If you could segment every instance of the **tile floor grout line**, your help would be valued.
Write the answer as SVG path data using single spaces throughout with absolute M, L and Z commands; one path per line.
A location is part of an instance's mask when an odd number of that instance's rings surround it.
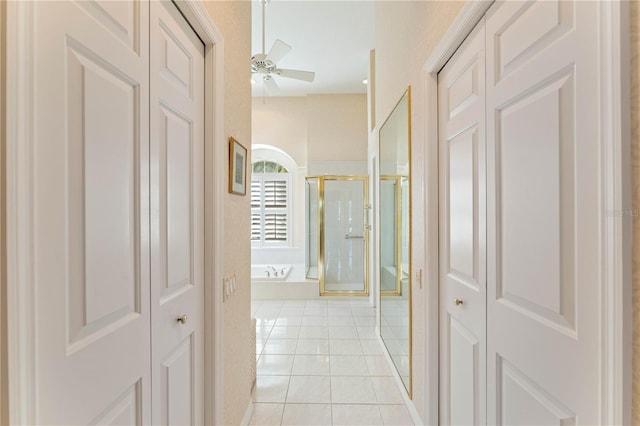
M 343 339 L 332 339 L 335 341 L 346 340 L 357 341 L 360 350 L 360 354 L 331 354 L 331 337 L 329 333 L 329 325 L 327 319 L 327 336 L 322 339 L 314 339 L 320 341 L 326 340 L 329 348 L 328 354 L 329 368 L 329 375 L 313 375 L 316 376 L 327 376 L 329 381 L 329 398 L 330 402 L 329 407 L 329 414 L 331 417 L 331 422 L 333 425 L 333 405 L 341 406 L 342 405 L 354 405 L 353 403 L 342 403 L 333 401 L 333 395 L 331 387 L 331 379 L 334 377 L 367 377 L 372 384 L 374 378 L 383 378 L 389 376 L 380 376 L 373 373 L 366 362 L 369 356 L 376 356 L 376 354 L 372 355 L 366 355 L 363 346 L 363 340 L 373 340 L 371 339 L 363 339 L 357 329 L 358 325 L 355 322 L 355 316 L 353 313 L 353 307 L 361 308 L 363 306 L 353 306 L 349 305 L 350 318 L 354 321 L 352 326 L 356 328 L 357 338 Z M 362 359 L 365 364 L 367 375 L 343 376 L 333 375 L 334 371 L 331 367 L 331 359 L 335 356 L 343 356 L 347 358 L 358 356 Z M 382 407 L 395 405 L 404 407 L 406 411 L 406 405 L 402 403 L 383 403 L 379 402 L 379 398 L 374 387 L 375 402 L 367 403 L 356 403 L 355 405 L 370 406 L 377 406 L 377 412 L 379 416 L 379 421 L 384 424 L 382 417 Z M 297 403 L 288 403 L 287 401 L 291 383 L 293 376 L 293 363 L 289 375 L 282 375 L 288 377 L 287 389 L 280 420 L 280 424 L 284 423 L 284 415 L 288 405 L 300 405 Z M 294 363 L 297 356 L 298 346 L 301 339 L 299 332 L 295 339 L 296 353 L 292 354 Z M 279 320 L 285 305 L 286 304 L 282 304 L 275 321 Z M 273 327 L 275 327 L 275 323 L 271 327 L 270 331 L 267 337 L 267 341 L 272 338 Z M 319 403 L 308 402 L 309 405 L 327 405 L 324 403 Z M 261 355 L 264 355 L 264 349 L 267 343 L 266 341 Z M 330 317 L 327 308 L 327 313 L 323 316 Z M 369 317 L 372 315 L 362 315 L 362 317 Z M 359 327 L 369 327 L 367 324 Z M 329 305 L 323 302 L 320 306 L 325 305 Z M 267 375 L 272 377 L 281 375 Z M 319 354 L 316 351 L 315 355 L 325 355 Z M 306 301 L 303 313 L 307 305 Z M 366 323 L 367 319 L 362 322 Z
M 291 378 L 292 376 L 290 374 L 287 384 L 287 390 L 285 394 L 282 412 L 280 422 L 280 424 L 281 426 L 284 420 L 284 414 L 286 409 L 288 396 L 290 384 L 291 384 Z

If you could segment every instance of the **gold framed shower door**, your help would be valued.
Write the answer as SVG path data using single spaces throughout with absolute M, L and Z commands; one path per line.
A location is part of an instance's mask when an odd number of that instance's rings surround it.
M 319 290 L 320 296 L 369 296 L 369 243 L 368 214 L 369 196 L 368 175 L 320 175 L 318 176 L 308 176 L 305 178 L 310 178 L 317 179 L 318 189 L 318 212 L 317 216 L 318 246 L 318 268 Z M 325 286 L 325 222 L 324 218 L 325 208 L 325 181 L 363 181 L 363 233 L 364 245 L 363 264 L 364 290 L 327 290 Z

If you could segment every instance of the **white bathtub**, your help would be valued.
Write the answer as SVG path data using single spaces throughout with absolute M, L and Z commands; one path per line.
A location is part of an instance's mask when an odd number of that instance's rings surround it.
M 306 269 L 304 263 L 295 263 L 287 264 L 281 263 L 256 264 L 252 265 L 251 294 L 252 300 L 310 300 L 319 298 L 319 287 L 317 279 L 307 279 L 305 276 Z M 274 277 L 272 266 L 278 271 L 278 276 Z M 270 277 L 265 276 L 268 269 L 270 272 Z M 283 267 L 285 271 L 284 275 L 281 274 Z
M 251 270 L 251 281 L 286 281 L 292 269 L 292 265 L 274 264 L 265 264 L 263 265 L 252 265 Z

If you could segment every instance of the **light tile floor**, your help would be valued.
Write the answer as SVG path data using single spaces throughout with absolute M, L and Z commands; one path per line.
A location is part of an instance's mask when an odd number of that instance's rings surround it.
M 414 425 L 375 334 L 375 309 L 370 307 L 368 301 L 357 298 L 345 298 L 340 300 L 278 301 L 252 301 L 252 314 L 256 319 L 257 384 L 253 394 L 254 410 L 250 425 Z

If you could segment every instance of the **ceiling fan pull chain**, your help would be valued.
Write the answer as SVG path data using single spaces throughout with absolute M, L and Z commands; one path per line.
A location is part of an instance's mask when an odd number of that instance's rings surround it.
M 262 5 L 262 52 L 263 56 L 266 52 L 265 51 L 265 9 L 267 1 L 268 0 L 259 0 Z

